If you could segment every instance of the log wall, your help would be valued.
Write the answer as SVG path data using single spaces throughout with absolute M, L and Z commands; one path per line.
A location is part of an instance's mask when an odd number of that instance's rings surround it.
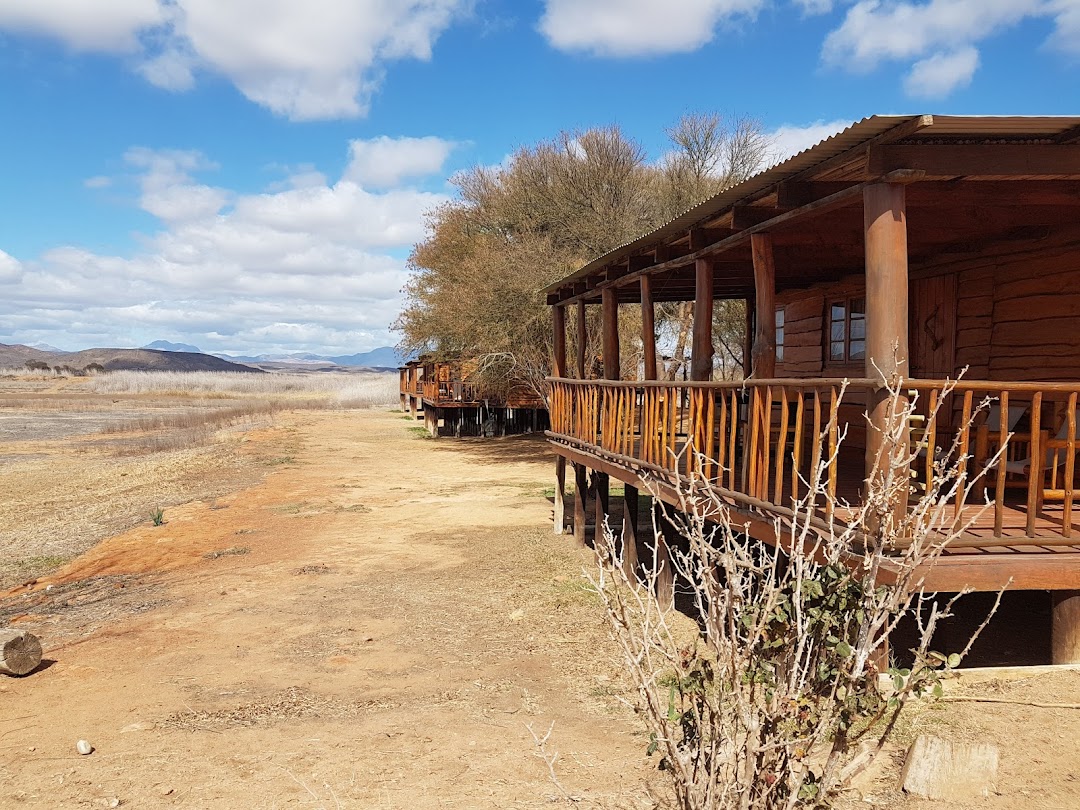
M 955 374 L 967 366 L 966 379 L 1014 381 L 1071 381 L 1080 379 L 1080 248 L 1057 248 L 1038 254 L 970 260 L 936 268 L 924 265 L 919 269 L 919 277 L 952 274 L 956 280 Z M 863 376 L 862 363 L 842 364 L 826 361 L 827 306 L 830 300 L 864 294 L 862 277 L 850 277 L 837 282 L 777 293 L 777 305 L 785 309 L 784 360 L 777 363 L 777 376 L 793 378 Z

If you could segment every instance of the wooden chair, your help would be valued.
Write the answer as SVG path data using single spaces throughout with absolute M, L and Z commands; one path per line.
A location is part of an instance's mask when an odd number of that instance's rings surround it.
M 1075 459 L 1080 446 L 1077 440 L 1078 419 L 1075 411 L 1070 415 L 1067 408 L 1055 408 L 1055 417 L 1052 423 L 1059 426 L 1057 432 L 1052 434 L 1050 430 L 1039 430 L 1037 444 L 1038 452 L 1033 454 L 1031 450 L 1033 437 L 1032 433 L 1014 433 L 1009 440 L 1005 464 L 1005 487 L 1011 489 L 1030 489 L 1033 478 L 1037 483 L 1036 506 L 1040 511 L 1045 500 L 1071 502 L 1076 468 Z M 996 464 L 987 474 L 989 487 L 996 484 L 998 468 Z
M 1001 407 L 999 402 L 994 402 L 988 408 L 986 418 L 976 429 L 976 436 L 974 458 L 975 475 L 982 472 L 990 458 L 996 454 L 1000 445 Z M 1030 408 L 1030 403 L 1008 405 L 1006 428 L 1008 433 L 1013 434 L 1021 420 Z M 1010 449 L 1014 451 L 1015 456 L 1016 442 L 1010 442 Z M 1025 446 L 1029 448 L 1030 438 Z

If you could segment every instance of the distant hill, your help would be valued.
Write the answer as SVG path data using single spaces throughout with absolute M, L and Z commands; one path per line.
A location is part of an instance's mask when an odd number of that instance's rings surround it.
M 259 369 L 227 361 L 217 357 L 199 353 L 142 349 L 97 348 L 74 352 L 57 353 L 44 351 L 19 344 L 0 344 L 0 367 L 22 367 L 29 361 L 38 361 L 51 366 L 68 367 L 78 372 L 95 363 L 105 370 L 219 371 L 260 373 Z
M 351 355 L 333 356 L 326 358 L 339 365 L 347 365 L 377 367 L 398 367 L 400 362 L 397 350 L 393 347 L 380 347 L 370 351 Z
M 190 344 L 178 343 L 174 343 L 164 340 L 156 340 L 142 347 L 143 349 L 169 351 L 193 353 L 202 353 L 199 348 Z
M 380 347 L 370 351 L 350 355 L 328 356 L 309 353 L 294 353 L 262 354 L 257 356 L 216 354 L 215 356 L 236 362 L 281 365 L 300 365 L 306 367 L 324 366 L 330 364 L 341 366 L 355 366 L 373 368 L 397 368 L 400 364 L 396 349 L 392 347 Z

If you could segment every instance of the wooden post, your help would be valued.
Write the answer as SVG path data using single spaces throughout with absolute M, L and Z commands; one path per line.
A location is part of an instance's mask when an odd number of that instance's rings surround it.
M 644 365 L 644 380 L 657 380 L 655 313 L 651 285 L 651 277 L 643 274 L 640 279 L 640 290 L 642 317 L 642 338 Z
M 909 373 L 908 354 L 908 263 L 905 194 L 905 186 L 899 184 L 880 183 L 866 186 L 864 193 L 865 264 L 866 278 L 866 377 L 896 386 Z M 867 432 L 865 463 L 866 480 L 881 474 L 897 453 L 906 452 L 906 434 L 900 437 L 897 447 L 884 447 L 884 432 L 890 421 L 890 398 L 887 391 L 880 387 L 869 395 L 868 412 L 870 428 Z M 905 495 L 892 505 L 899 517 L 907 509 L 907 499 Z M 880 453 L 882 469 L 874 468 Z M 897 408 L 903 408 L 905 403 L 897 402 Z
M 577 303 L 577 353 L 576 357 L 577 375 L 578 379 L 586 379 L 586 347 L 587 339 L 586 306 L 584 301 L 580 300 Z
M 745 299 L 745 326 L 743 356 L 743 368 L 744 378 L 749 378 L 752 373 L 752 358 L 754 338 L 754 318 L 756 303 L 752 297 Z
M 560 378 L 566 377 L 566 331 L 565 310 L 563 305 L 555 305 L 552 310 L 553 316 L 553 344 L 552 367 L 552 376 Z
M 603 351 L 604 375 L 607 380 L 619 380 L 621 376 L 621 369 L 619 335 L 617 289 L 609 287 L 602 290 Z
M 1052 664 L 1080 664 L 1080 590 L 1052 592 Z
M 691 381 L 707 381 L 711 379 L 713 362 L 712 322 L 713 318 L 713 266 L 711 260 L 699 259 L 695 262 L 695 295 L 693 321 L 691 372 Z
M 601 544 L 606 542 L 604 535 L 607 519 L 610 513 L 609 478 L 607 474 L 594 471 L 593 476 L 594 502 L 594 529 L 593 548 L 599 548 Z
M 637 488 L 625 484 L 624 491 L 623 547 L 623 570 L 630 581 L 635 581 L 640 563 L 638 514 L 639 514 L 639 492 Z M 658 380 L 656 348 L 655 311 L 652 292 L 651 276 L 643 275 L 640 279 L 640 291 L 642 315 L 642 339 L 644 362 L 644 380 Z M 658 546 L 664 542 L 661 536 L 655 536 L 654 543 Z M 642 443 L 647 439 L 643 434 Z
M 588 493 L 588 478 L 587 469 L 582 465 L 574 463 L 575 479 L 573 531 L 576 543 L 583 547 L 586 543 L 585 532 L 587 497 Z
M 751 234 L 751 241 L 755 283 L 755 333 L 752 352 L 752 376 L 757 379 L 771 379 L 775 377 L 776 370 L 775 319 L 775 269 L 772 236 L 767 233 Z
M 666 533 L 674 528 L 664 516 L 660 504 L 653 503 L 653 522 L 656 527 L 655 536 L 655 546 L 652 564 L 656 573 L 655 588 L 655 596 L 659 605 L 662 610 L 668 610 L 674 606 L 674 572 Z
M 566 335 L 565 310 L 562 305 L 554 305 L 553 310 L 553 341 L 552 376 L 559 378 L 566 377 Z M 566 458 L 557 454 L 555 474 L 556 479 L 553 515 L 553 528 L 556 535 L 563 534 L 565 523 L 565 494 Z M 533 428 L 535 432 L 538 412 L 533 409 Z
M 622 569 L 630 582 L 636 582 L 639 561 L 638 546 L 638 528 L 639 492 L 637 488 L 628 484 L 624 484 L 622 531 Z

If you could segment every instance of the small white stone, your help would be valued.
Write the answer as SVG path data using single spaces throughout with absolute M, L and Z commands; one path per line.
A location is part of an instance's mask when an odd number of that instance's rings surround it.
M 81 755 L 88 755 L 92 753 L 94 749 L 90 742 L 81 738 L 76 745 L 77 752 Z

